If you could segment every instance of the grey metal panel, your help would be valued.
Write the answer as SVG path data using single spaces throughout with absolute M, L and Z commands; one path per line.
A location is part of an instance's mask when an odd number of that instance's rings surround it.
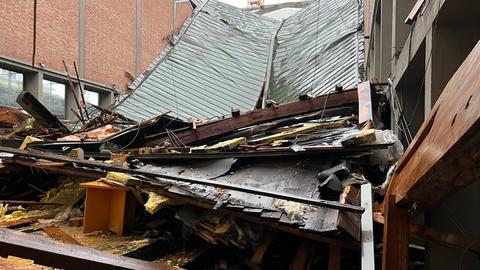
M 145 120 L 166 111 L 172 111 L 171 115 L 183 118 L 193 117 L 198 118 L 210 118 L 229 114 L 232 107 L 239 107 L 242 112 L 253 109 L 257 101 L 264 82 L 272 34 L 279 23 L 271 19 L 243 11 L 225 4 L 210 0 L 203 7 L 192 21 L 178 42 L 160 59 L 158 64 L 136 88 L 132 94 L 116 107 L 115 111 L 135 120 Z
M 363 1 L 347 0 L 318 0 L 289 18 L 285 20 L 277 36 L 276 52 L 273 64 L 273 70 L 270 83 L 270 98 L 279 103 L 288 102 L 297 99 L 299 93 L 309 92 L 315 95 L 324 94 L 333 89 L 335 84 L 340 83 L 346 88 L 356 85 L 359 78 L 358 69 L 364 61 L 360 56 L 363 49 L 363 36 L 359 28 L 362 10 L 359 4 Z
M 177 164 L 147 165 L 146 169 L 177 175 L 179 172 L 190 177 L 205 178 L 215 177 L 215 181 L 232 183 L 255 187 L 261 187 L 272 191 L 285 192 L 294 195 L 310 197 L 318 197 L 318 180 L 316 176 L 319 172 L 331 167 L 331 160 L 311 157 L 307 159 L 301 158 L 282 158 L 251 160 L 241 160 L 240 164 L 232 167 L 228 174 L 224 172 L 232 166 L 232 158 L 219 161 L 192 161 L 187 163 Z M 291 218 L 286 215 L 275 199 L 263 196 L 230 190 L 218 189 L 196 184 L 182 184 L 175 181 L 165 180 L 170 183 L 167 187 L 168 192 L 174 193 L 194 198 L 201 198 L 221 203 L 223 207 L 268 219 L 283 223 L 294 225 L 304 230 L 320 232 L 336 231 L 338 211 L 319 207 L 309 207 L 305 205 L 305 214 L 296 218 Z M 222 167 L 217 169 L 214 167 Z

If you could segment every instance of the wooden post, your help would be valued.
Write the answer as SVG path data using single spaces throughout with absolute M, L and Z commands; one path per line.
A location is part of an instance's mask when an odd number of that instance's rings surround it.
M 340 270 L 341 268 L 341 247 L 332 245 L 330 245 L 329 250 L 328 270 Z
M 301 270 L 310 269 L 312 260 L 314 255 L 315 255 L 315 247 L 316 249 L 315 243 L 312 242 L 307 240 L 302 240 L 295 256 L 290 266 L 289 270 Z
M 385 217 L 383 241 L 383 247 L 382 270 L 408 270 L 408 255 L 409 233 L 409 214 L 407 209 L 402 208 L 395 206 L 396 195 L 387 195 L 384 202 L 385 208 Z

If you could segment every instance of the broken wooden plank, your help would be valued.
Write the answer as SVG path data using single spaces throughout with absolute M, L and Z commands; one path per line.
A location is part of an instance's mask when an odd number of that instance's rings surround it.
M 10 128 L 30 118 L 30 116 L 19 109 L 7 106 L 1 105 L 0 106 L 0 127 L 6 127 Z
M 480 155 L 478 146 L 480 141 L 480 98 L 478 90 L 480 83 L 480 61 L 480 41 L 472 51 L 447 84 L 432 110 L 432 112 L 425 121 L 409 147 L 398 163 L 398 167 L 395 171 L 389 189 L 388 194 L 396 195 L 396 203 L 410 208 L 415 203 L 418 210 L 427 209 L 439 202 L 446 196 L 451 195 L 479 178 L 474 173 L 480 165 Z
M 361 237 L 361 217 L 359 214 L 348 212 L 339 212 L 338 217 L 337 226 L 352 236 L 355 240 L 360 241 Z M 351 185 L 345 187 L 340 197 L 339 202 L 343 203 L 347 203 L 356 205 L 360 205 L 360 189 L 355 186 Z
M 21 219 L 14 220 L 4 221 L 0 223 L 0 228 L 15 228 L 20 227 L 31 224 L 38 221 L 39 219 L 43 219 L 52 218 L 52 216 L 50 215 L 43 215 L 41 216 L 31 217 L 19 218 Z
M 157 153 L 132 155 L 130 159 L 149 160 L 172 160 L 195 159 L 212 159 L 235 158 L 264 157 L 291 156 L 317 154 L 332 155 L 339 154 L 337 155 L 361 152 L 368 152 L 372 150 L 385 149 L 391 144 L 381 143 L 383 144 L 374 144 L 354 145 L 346 147 L 340 146 L 321 145 L 317 146 L 302 146 L 302 151 L 295 152 L 291 147 L 264 147 L 265 145 L 261 144 L 256 147 L 252 147 L 257 151 L 240 151 L 228 152 L 206 153 L 177 153 L 173 154 L 169 153 Z M 251 148 L 247 150 L 252 150 Z
M 59 241 L 63 243 L 78 245 L 82 245 L 82 244 L 72 237 L 59 228 L 54 226 L 50 226 L 48 227 L 44 227 L 43 230 L 45 233 L 54 239 Z
M 244 137 L 237 137 L 239 138 L 234 138 L 229 140 L 223 141 L 210 146 L 204 145 L 190 148 L 191 152 L 205 152 L 209 153 L 212 152 L 227 151 L 235 148 L 240 145 L 245 144 L 246 144 L 246 138 Z
M 77 176 L 94 179 L 98 179 L 106 176 L 106 172 L 100 172 L 98 171 L 72 167 L 68 166 L 43 166 L 46 162 L 41 163 L 40 167 L 37 167 L 37 162 L 31 159 L 19 157 L 12 158 L 2 159 L 2 164 L 15 164 L 29 167 L 33 168 L 37 168 L 45 171 L 62 175 Z
M 11 255 L 29 259 L 33 259 L 36 263 L 48 266 L 74 270 L 95 269 L 128 269 L 143 270 L 158 269 L 156 270 L 179 269 L 163 264 L 149 262 L 112 254 L 81 246 L 62 243 L 42 237 L 36 235 L 19 232 L 4 228 L 0 230 L 0 256 L 5 257 Z
M 306 123 L 302 126 L 297 128 L 288 129 L 284 131 L 278 133 L 263 137 L 251 140 L 248 142 L 253 144 L 262 143 L 270 143 L 274 141 L 284 139 L 293 138 L 300 134 L 308 133 L 319 129 L 338 128 L 343 126 L 347 122 L 343 121 L 335 121 L 337 122 L 325 123 L 316 124 L 310 123 Z
M 43 127 L 48 128 L 57 128 L 61 130 L 66 133 L 71 133 L 62 122 L 54 115 L 36 98 L 29 92 L 23 91 L 17 97 L 16 102 L 26 111 L 35 118 L 35 120 L 39 122 Z
M 48 205 L 48 206 L 52 205 L 56 205 L 57 206 L 62 205 L 61 203 L 45 202 L 32 201 L 20 200 L 0 200 L 0 203 L 3 204 L 8 204 L 14 206 L 22 205 L 23 206 L 43 206 Z
M 321 108 L 329 108 L 342 106 L 358 102 L 358 96 L 356 88 L 351 90 L 345 90 L 341 92 L 336 92 L 302 101 L 298 101 L 279 105 L 275 107 L 249 111 L 236 117 L 230 117 L 225 119 L 209 122 L 202 125 L 198 125 L 195 130 L 188 130 L 176 133 L 176 136 L 185 144 L 189 144 L 202 142 L 208 139 L 233 132 L 241 128 L 291 116 L 317 111 Z M 162 144 L 168 136 L 162 136 L 158 137 L 152 137 L 147 146 L 153 146 Z

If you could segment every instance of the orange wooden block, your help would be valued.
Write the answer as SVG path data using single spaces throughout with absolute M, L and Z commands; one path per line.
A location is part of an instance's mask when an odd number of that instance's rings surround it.
M 98 182 L 90 182 L 82 183 L 81 186 L 86 188 L 86 194 L 83 226 L 83 232 L 86 233 L 99 230 L 109 230 L 117 234 L 122 235 L 126 228 L 133 227 L 135 204 L 135 200 L 127 188 L 124 187 L 112 186 L 102 182 Z

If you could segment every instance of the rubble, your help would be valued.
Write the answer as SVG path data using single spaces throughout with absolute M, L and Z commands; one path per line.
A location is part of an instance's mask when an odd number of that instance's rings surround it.
M 273 230 L 358 251 L 360 224 L 360 215 L 364 210 L 353 190 L 369 180 L 378 186 L 382 183 L 366 176 L 372 165 L 387 168 L 396 160 L 381 157 L 388 156 L 396 142 L 396 137 L 386 137 L 371 124 L 366 129 L 358 123 L 353 109 L 335 109 L 338 105 L 356 107 L 356 100 L 342 101 L 330 97 L 320 111 L 299 109 L 295 112 L 289 109 L 283 115 L 277 110 L 275 117 L 246 121 L 235 129 L 210 134 L 183 142 L 184 134 L 195 134 L 212 125 L 225 126 L 235 118 L 239 119 L 250 112 L 228 118 L 183 125 L 165 115 L 141 123 L 128 126 L 110 123 L 92 126 L 91 122 L 86 122 L 83 127 L 54 141 L 50 139 L 38 140 L 27 136 L 19 150 L 0 146 L 0 151 L 14 154 L 1 159 L 6 168 L 31 168 L 33 176 L 39 173 L 56 180 L 59 175 L 82 177 L 75 180 L 68 178 L 58 186 L 51 185 L 49 191 L 43 194 L 39 203 L 59 203 L 59 205 L 45 205 L 35 210 L 23 210 L 7 214 L 1 224 L 32 232 L 43 231 L 46 236 L 68 243 L 92 247 L 118 254 L 125 255 L 124 248 L 136 256 L 144 256 L 164 262 L 173 260 L 139 250 L 149 250 L 162 242 L 176 243 L 170 248 L 162 250 L 164 254 L 181 254 L 179 243 L 188 242 L 194 250 L 200 248 L 206 252 L 209 248 L 224 245 L 236 254 L 253 252 L 258 243 Z M 114 232 L 124 239 L 129 239 L 127 246 L 113 244 L 114 235 L 109 232 Z M 86 239 L 92 237 L 112 243 L 110 249 Z M 182 259 L 184 265 L 193 263 L 201 257 L 200 252 L 190 260 Z M 267 114 L 278 107 L 259 110 L 256 115 Z M 220 265 L 234 263 L 223 257 L 219 259 Z M 300 100 L 291 104 L 280 105 L 295 108 L 294 103 L 304 103 Z M 197 237 L 185 235 L 185 228 Z M 171 123 L 177 129 L 168 129 Z M 87 197 L 82 189 L 87 188 Z

